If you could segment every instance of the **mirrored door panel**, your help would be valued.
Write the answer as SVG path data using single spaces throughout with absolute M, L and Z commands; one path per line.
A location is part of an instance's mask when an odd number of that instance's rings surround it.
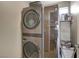
M 58 6 L 56 5 L 52 6 L 49 6 L 44 8 L 44 35 L 45 33 L 44 38 L 44 57 L 51 58 L 55 58 L 56 56 L 56 46 L 57 34 L 57 30 L 55 29 L 57 24 L 58 18 Z

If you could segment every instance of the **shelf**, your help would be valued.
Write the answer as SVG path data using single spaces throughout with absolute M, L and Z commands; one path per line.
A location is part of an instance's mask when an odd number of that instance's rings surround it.
M 59 21 L 62 22 L 72 22 L 70 21 Z

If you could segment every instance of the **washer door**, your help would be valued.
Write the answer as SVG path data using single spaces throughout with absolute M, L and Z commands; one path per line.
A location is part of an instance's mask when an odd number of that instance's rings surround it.
M 40 16 L 39 15 L 35 10 L 31 9 L 32 10 L 29 10 L 25 13 L 23 19 L 24 17 L 23 22 L 25 27 L 29 29 L 33 29 L 37 27 L 40 21 L 39 18 Z
M 25 57 L 27 57 L 30 58 L 28 57 L 33 58 L 38 58 L 39 56 L 39 51 L 37 46 L 33 43 L 29 41 L 25 43 L 23 47 L 23 49 Z

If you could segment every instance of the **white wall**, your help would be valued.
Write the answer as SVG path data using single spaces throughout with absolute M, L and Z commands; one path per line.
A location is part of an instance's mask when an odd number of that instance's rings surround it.
M 76 43 L 79 44 L 79 35 L 78 37 L 79 33 L 79 1 L 75 1 L 77 2 L 71 2 L 71 10 L 73 17 L 74 15 L 73 19 L 77 21 L 76 23 L 77 25 L 77 39 Z M 75 18 L 76 19 L 74 19 L 74 18 Z
M 20 27 L 21 19 L 21 14 L 22 8 L 26 7 L 29 5 L 25 2 L 0 2 L 0 57 L 22 57 L 22 52 L 21 48 L 22 50 L 21 43 L 21 25 Z
M 73 18 L 72 17 L 73 21 L 73 34 L 74 38 L 73 36 L 75 43 L 79 45 L 79 1 L 74 1 L 72 2 L 71 3 L 71 11 Z M 79 48 L 77 48 L 77 56 L 79 59 Z

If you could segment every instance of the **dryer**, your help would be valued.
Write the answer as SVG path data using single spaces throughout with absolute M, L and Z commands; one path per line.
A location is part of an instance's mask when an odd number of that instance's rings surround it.
M 40 2 L 33 2 L 29 4 L 30 6 L 26 8 L 25 7 L 22 11 L 22 44 L 23 50 L 22 48 L 23 52 L 23 57 L 33 58 L 34 57 L 35 58 L 42 57 L 43 52 L 42 39 L 42 22 L 41 24 L 42 20 L 42 6 Z

